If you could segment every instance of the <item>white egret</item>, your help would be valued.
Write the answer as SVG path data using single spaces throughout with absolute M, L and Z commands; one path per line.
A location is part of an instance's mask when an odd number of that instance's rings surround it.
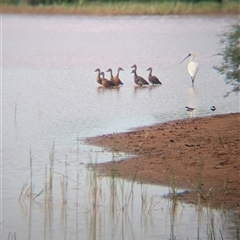
M 195 77 L 198 71 L 199 67 L 198 68 L 198 63 L 194 62 L 193 60 L 195 56 L 196 55 L 192 52 L 190 52 L 181 62 L 181 63 L 186 59 L 189 57 L 190 57 L 188 65 L 188 72 L 191 77 L 192 83 L 192 87 L 194 84 Z

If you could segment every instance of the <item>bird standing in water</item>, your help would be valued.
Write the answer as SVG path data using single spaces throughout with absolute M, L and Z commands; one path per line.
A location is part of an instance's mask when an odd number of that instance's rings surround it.
M 148 78 L 149 82 L 153 85 L 159 85 L 160 84 L 161 85 L 162 84 L 160 80 L 155 76 L 152 75 L 152 68 L 150 67 L 145 71 L 149 71 L 149 75 Z
M 193 60 L 195 56 L 196 55 L 192 52 L 190 52 L 181 62 L 181 63 L 186 59 L 189 57 L 190 57 L 188 65 L 188 72 L 191 78 L 192 82 L 192 86 L 194 86 L 194 83 L 195 77 L 197 73 L 199 68 L 198 63 L 194 62 Z
M 119 72 L 124 70 L 120 67 L 119 67 L 117 71 L 117 73 L 115 77 L 114 77 L 112 73 L 112 69 L 110 68 L 105 72 L 110 72 L 110 81 L 111 81 L 117 85 L 117 86 L 122 85 L 123 85 L 123 84 L 119 77 Z
M 105 72 L 110 72 L 110 81 L 114 82 L 114 77 L 112 73 L 112 69 L 110 68 Z
M 102 85 L 102 80 L 100 76 L 100 73 L 101 71 L 98 67 L 95 71 L 95 72 L 99 72 L 98 73 L 96 80 L 98 84 Z
M 123 85 L 123 83 L 119 77 L 119 73 L 120 71 L 124 71 L 124 68 L 123 70 L 120 66 L 117 71 L 117 73 L 115 77 L 114 78 L 114 83 L 118 85 L 119 87 L 119 85 Z
M 133 69 L 131 73 L 134 73 L 134 80 L 135 84 L 142 87 L 144 85 L 149 85 L 149 84 L 145 79 L 140 76 L 138 76 L 135 69 Z
M 185 106 L 186 111 L 190 112 L 193 117 L 193 112 L 195 109 L 196 108 L 186 106 L 186 108 Z
M 215 111 L 216 109 L 215 105 L 214 107 L 213 105 L 211 108 L 211 111 Z
M 100 76 L 102 76 L 101 80 L 102 78 L 102 85 L 107 88 L 110 87 L 118 86 L 116 84 L 109 80 L 105 79 L 105 76 L 103 71 L 102 73 L 101 71 Z
M 141 86 L 145 85 L 149 85 L 149 83 L 142 77 L 137 75 L 137 67 L 135 63 L 132 67 L 131 65 L 131 68 L 134 68 L 131 73 L 134 73 L 134 81 L 136 85 Z

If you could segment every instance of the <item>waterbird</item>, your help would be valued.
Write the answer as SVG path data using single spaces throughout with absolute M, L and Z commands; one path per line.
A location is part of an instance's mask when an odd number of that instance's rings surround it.
M 112 69 L 110 68 L 105 72 L 109 72 L 110 74 L 110 81 L 114 82 L 114 77 L 112 73 Z
M 162 84 L 160 80 L 155 76 L 152 75 L 152 68 L 150 67 L 145 71 L 149 71 L 149 74 L 148 79 L 151 84 L 154 85 Z
M 186 106 L 185 109 L 190 112 L 193 112 L 191 111 L 195 110 L 195 108 Z
M 215 105 L 214 107 L 213 105 L 211 108 L 211 111 L 215 111 L 216 109 Z
M 141 86 L 145 85 L 149 85 L 149 84 L 145 79 L 140 76 L 138 76 L 135 69 L 133 69 L 131 73 L 134 73 L 134 81 L 136 85 Z
M 117 73 L 115 77 L 114 78 L 114 83 L 118 85 L 119 87 L 119 85 L 123 85 L 123 83 L 119 77 L 119 73 L 120 71 L 124 71 L 125 70 L 120 67 L 118 67 Z
M 149 85 L 149 83 L 142 77 L 137 75 L 137 65 L 135 64 L 130 67 L 133 68 L 134 68 L 131 73 L 134 73 L 134 82 L 139 86 L 145 85 Z
M 135 64 L 131 66 L 132 69 L 133 67 L 136 72 L 137 68 L 137 65 Z
M 181 63 L 186 59 L 189 57 L 190 57 L 188 65 L 188 72 L 191 78 L 192 82 L 192 87 L 194 84 L 195 77 L 198 71 L 199 67 L 198 68 L 198 63 L 194 62 L 193 60 L 195 56 L 196 55 L 192 52 L 190 52 L 181 62 Z
M 190 112 L 192 115 L 193 117 L 193 112 L 195 109 L 196 108 L 186 106 L 186 108 L 185 106 L 186 111 Z
M 118 86 L 116 84 L 109 80 L 105 79 L 105 75 L 103 71 L 102 73 L 101 71 L 100 76 L 102 76 L 101 81 L 102 79 L 102 85 L 105 87 L 111 87 Z
M 98 68 L 93 72 L 98 72 L 98 74 L 96 78 L 97 83 L 101 85 L 102 85 L 102 80 L 100 76 L 100 72 L 102 71 Z

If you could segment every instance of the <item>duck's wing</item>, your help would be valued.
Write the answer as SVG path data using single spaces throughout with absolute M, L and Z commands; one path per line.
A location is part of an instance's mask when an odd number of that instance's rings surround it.
M 160 80 L 155 76 L 150 76 L 149 78 L 149 82 L 151 82 L 153 84 L 162 84 Z
M 149 84 L 145 79 L 140 76 L 137 76 L 135 82 L 136 84 L 141 85 L 149 85 Z

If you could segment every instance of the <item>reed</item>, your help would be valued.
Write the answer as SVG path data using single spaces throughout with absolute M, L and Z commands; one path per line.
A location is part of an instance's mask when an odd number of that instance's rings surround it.
M 55 150 L 55 141 L 53 141 L 52 149 L 50 153 L 49 154 L 49 189 L 50 195 L 52 195 L 53 179 L 53 172 L 54 166 Z
M 33 181 L 32 183 L 33 178 L 32 175 L 33 177 L 32 163 L 33 158 L 32 153 L 30 148 L 30 198 L 32 201 L 33 191 Z
M 14 114 L 14 120 L 15 126 L 17 123 L 17 117 L 18 105 L 19 104 L 15 103 Z
M 17 236 L 16 232 L 13 233 L 9 232 L 7 240 L 17 240 Z
M 176 178 L 174 173 L 172 169 L 171 172 L 171 176 L 170 187 L 170 191 L 169 196 L 170 194 L 170 199 L 171 199 L 174 205 L 178 204 L 177 203 L 178 197 L 178 192 L 177 194 L 178 189 L 176 185 Z
M 129 194 L 127 202 L 126 201 L 127 205 L 126 205 L 128 208 L 130 201 L 131 197 L 132 199 L 132 203 L 133 201 L 133 191 L 134 185 L 137 175 L 138 169 L 136 169 L 135 174 L 134 172 L 133 179 L 131 181 L 131 187 L 130 194 Z
M 24 194 L 25 190 L 27 186 L 28 185 L 27 180 L 26 181 L 23 185 L 19 196 L 18 201 L 20 202 Z
M 142 214 L 145 214 L 152 215 L 154 210 L 158 204 L 160 204 L 161 201 L 159 201 L 157 196 L 156 195 L 152 195 L 149 197 L 147 193 L 147 187 L 145 186 L 141 183 L 141 206 Z
M 178 192 L 177 194 L 178 189 L 176 185 L 176 178 L 174 173 L 172 169 L 171 170 L 171 174 L 170 189 L 169 193 L 170 199 L 170 206 L 169 210 L 170 220 L 171 227 L 170 228 L 170 240 L 174 240 L 176 239 L 175 232 L 175 220 L 177 212 L 177 206 L 178 196 Z
M 195 185 L 190 181 L 189 181 L 190 183 L 196 191 L 197 193 L 198 206 L 200 206 L 201 202 L 201 199 L 209 201 L 208 202 L 208 204 L 211 204 L 213 193 L 213 188 L 211 187 L 208 189 L 203 188 L 202 178 L 202 174 L 204 167 L 204 162 L 202 158 L 198 166 L 200 167 L 197 170 L 196 178 L 197 184 Z
M 97 236 L 100 236 L 104 230 L 103 225 L 108 217 L 104 215 L 109 209 L 111 220 L 115 224 L 121 224 L 121 233 L 124 239 L 126 232 L 132 226 L 130 213 L 134 214 L 135 192 L 135 186 L 138 170 L 133 175 L 131 179 L 131 183 L 127 185 L 125 180 L 116 178 L 117 170 L 112 168 L 110 178 L 108 178 L 109 183 L 109 188 L 103 188 L 102 176 L 98 175 L 93 163 L 92 170 L 87 175 L 85 189 L 85 205 L 79 209 L 83 209 L 87 217 L 86 221 L 88 226 L 89 239 L 97 239 Z M 45 191 L 45 208 L 44 231 L 47 237 L 47 230 L 52 228 L 54 207 L 53 196 L 54 189 L 57 185 L 53 181 L 53 175 L 60 174 L 61 185 L 60 198 L 62 193 L 62 216 L 64 231 L 64 238 L 67 238 L 67 227 L 71 217 L 67 214 L 68 207 L 66 204 L 71 199 L 68 194 L 72 194 L 69 186 L 72 180 L 69 177 L 69 163 L 67 155 L 65 155 L 63 174 L 54 172 L 54 168 L 58 162 L 55 156 L 55 143 L 54 141 L 49 154 L 49 163 L 45 165 L 45 178 L 44 189 L 40 191 L 37 195 L 33 193 L 34 187 L 34 164 L 32 152 L 30 148 L 30 175 L 22 187 L 19 199 L 32 196 L 33 200 Z M 178 212 L 178 193 L 177 180 L 173 170 L 171 168 L 171 179 L 169 185 L 169 196 L 171 201 L 169 201 L 170 231 L 170 235 L 169 239 L 173 240 L 179 238 L 176 234 L 176 220 Z M 153 215 L 156 208 L 162 200 L 155 195 L 148 195 L 147 190 L 147 186 L 141 183 L 141 204 L 142 209 L 141 214 L 142 219 Z M 222 229 L 217 228 L 217 220 L 215 214 L 209 209 L 210 216 L 206 228 L 206 235 L 207 239 L 223 239 Z M 196 179 L 196 190 L 200 199 L 207 198 L 211 190 L 206 191 L 202 186 L 202 182 L 204 166 L 204 160 L 201 159 L 197 170 Z M 75 198 L 76 214 L 76 232 L 78 235 L 78 220 L 80 219 L 78 213 L 79 190 L 78 186 L 79 180 L 79 174 L 77 171 L 77 180 L 74 179 L 74 183 L 77 183 L 77 189 Z M 198 239 L 201 239 L 200 232 L 201 219 L 199 214 L 199 226 L 197 234 Z M 33 202 L 30 202 L 31 211 L 34 211 Z M 14 239 L 14 235 L 10 233 L 9 238 L 10 240 Z M 239 236 L 239 230 L 237 228 L 235 236 Z M 107 202 L 105 198 L 106 193 L 110 201 Z M 121 223 L 118 220 L 121 213 Z M 29 187 L 28 180 L 32 182 Z M 29 221 L 33 221 L 29 216 Z M 53 236 L 51 232 L 49 236 Z M 95 163 L 98 161 L 95 158 Z M 233 239 L 239 239 L 239 237 Z
M 210 223 L 210 225 L 208 225 L 207 232 L 208 239 L 213 240 L 217 239 L 216 238 L 215 224 L 214 221 L 215 221 L 214 216 L 211 216 Z
M 67 202 L 67 198 L 68 182 L 68 176 L 67 165 L 68 167 L 67 160 L 67 154 L 65 157 L 65 173 L 66 174 L 62 175 L 61 187 L 62 191 L 62 201 L 65 205 Z
M 111 216 L 114 216 L 115 215 L 116 203 L 117 192 L 116 185 L 116 180 L 115 178 L 116 170 L 112 169 L 114 170 L 111 170 L 110 185 L 110 210 Z

